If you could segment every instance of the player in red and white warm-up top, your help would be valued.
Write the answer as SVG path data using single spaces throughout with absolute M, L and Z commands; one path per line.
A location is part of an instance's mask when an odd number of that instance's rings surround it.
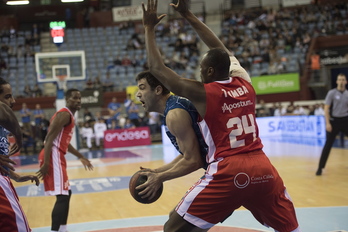
M 146 47 L 150 72 L 166 87 L 175 94 L 185 97 L 192 101 L 202 119 L 200 123 L 202 132 L 209 147 L 208 156 L 208 167 L 203 177 L 192 187 L 187 192 L 170 216 L 164 227 L 164 232 L 185 231 L 207 231 L 216 224 L 225 220 L 237 209 L 242 206 L 251 211 L 254 217 L 262 224 L 280 232 L 300 232 L 293 203 L 287 193 L 283 182 L 277 171 L 262 150 L 262 145 L 258 134 L 258 130 L 255 118 L 256 94 L 251 84 L 233 70 L 230 76 L 231 55 L 211 30 L 190 11 L 188 5 L 189 0 L 179 0 L 177 4 L 171 4 L 190 24 L 210 49 L 203 57 L 200 64 L 201 82 L 189 80 L 181 77 L 165 65 L 156 44 L 155 27 L 165 15 L 157 16 L 157 0 L 148 0 L 147 8 L 143 3 L 143 22 L 145 30 Z M 139 193 L 145 197 L 152 196 L 155 189 L 146 183 L 157 181 L 149 180 L 142 185 L 137 187 L 139 189 L 146 188 Z
M 39 157 L 40 169 L 37 173 L 39 177 L 43 179 L 45 192 L 46 195 L 56 195 L 56 202 L 53 209 L 52 214 L 51 231 L 67 231 L 66 227 L 69 210 L 69 206 L 71 193 L 67 172 L 67 167 L 65 155 L 68 151 L 77 157 L 82 163 L 86 169 L 92 170 L 94 168 L 88 159 L 87 159 L 73 147 L 70 143 L 73 134 L 74 122 L 74 115 L 81 107 L 81 93 L 76 89 L 69 89 L 65 94 L 66 106 L 55 113 L 51 119 L 47 135 L 45 139 L 43 150 L 40 152 Z

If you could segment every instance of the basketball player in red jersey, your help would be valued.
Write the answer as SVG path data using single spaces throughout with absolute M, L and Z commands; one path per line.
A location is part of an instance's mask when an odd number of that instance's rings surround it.
M 43 178 L 45 193 L 47 195 L 56 195 L 56 202 L 53 209 L 52 214 L 51 231 L 58 231 L 63 232 L 67 231 L 66 227 L 69 209 L 69 205 L 71 193 L 68 177 L 67 175 L 65 154 L 69 152 L 76 156 L 82 163 L 86 169 L 93 170 L 93 167 L 89 160 L 76 150 L 70 143 L 73 134 L 74 122 L 74 115 L 81 107 L 81 93 L 76 89 L 69 89 L 65 94 L 66 106 L 55 113 L 51 118 L 47 136 L 46 136 L 43 150 L 40 152 L 39 157 L 40 169 L 37 173 L 39 178 Z
M 210 47 L 209 51 L 204 55 L 200 65 L 202 82 L 189 80 L 181 77 L 164 64 L 156 44 L 155 35 L 155 27 L 165 15 L 157 16 L 157 0 L 148 0 L 147 8 L 143 3 L 143 22 L 145 29 L 146 47 L 150 72 L 170 90 L 176 94 L 187 98 L 192 101 L 201 116 L 200 125 L 202 132 L 209 147 L 209 151 L 206 158 L 209 164 L 205 176 L 196 183 L 185 195 L 170 215 L 169 219 L 164 226 L 164 232 L 185 231 L 207 231 L 217 223 L 222 222 L 241 206 L 247 208 L 260 223 L 280 232 L 300 231 L 296 217 L 295 210 L 281 178 L 278 173 L 262 150 L 263 145 L 258 135 L 258 129 L 255 118 L 256 93 L 250 83 L 232 72 L 232 78 L 229 74 L 229 68 L 231 64 L 228 52 L 219 45 Z M 194 28 L 204 42 L 208 41 L 209 36 L 214 36 L 213 32 L 188 10 L 188 0 L 179 0 L 177 5 L 171 4 Z M 137 188 L 144 190 L 139 193 L 145 197 L 152 196 L 155 190 L 151 181 L 151 174 L 147 174 L 150 180 Z

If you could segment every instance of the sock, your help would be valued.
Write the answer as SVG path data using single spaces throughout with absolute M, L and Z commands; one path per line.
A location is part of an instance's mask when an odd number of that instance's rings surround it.
M 60 225 L 59 232 L 67 232 L 67 225 Z

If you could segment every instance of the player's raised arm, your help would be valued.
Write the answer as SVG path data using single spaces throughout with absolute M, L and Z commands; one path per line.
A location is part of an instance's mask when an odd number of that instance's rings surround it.
M 231 75 L 241 77 L 249 82 L 251 82 L 250 76 L 246 71 L 240 64 L 238 60 L 226 47 L 223 43 L 213 31 L 204 23 L 192 13 L 189 9 L 189 0 L 178 0 L 178 3 L 176 4 L 171 3 L 170 5 L 174 8 L 173 9 L 180 13 L 181 16 L 186 19 L 202 40 L 210 49 L 219 48 L 224 49 L 228 53 L 230 57 L 231 64 L 230 69 Z
M 220 48 L 226 50 L 226 53 L 227 51 L 229 55 L 233 55 L 231 53 L 225 46 L 222 42 L 212 30 L 192 13 L 189 9 L 189 0 L 178 0 L 177 4 L 172 4 L 174 3 L 169 4 L 173 7 L 173 9 L 180 13 L 181 16 L 187 20 L 187 21 L 193 28 L 197 33 L 202 40 L 209 48 L 209 49 L 216 48 Z
M 146 9 L 144 3 L 142 4 L 143 10 L 143 23 L 145 30 L 145 40 L 148 60 L 148 64 L 150 72 L 162 83 L 166 86 L 169 90 L 178 95 L 183 96 L 191 100 L 195 105 L 197 109 L 201 115 L 205 113 L 205 90 L 203 84 L 199 82 L 180 77 L 179 75 L 169 68 L 165 66 L 157 46 L 155 38 L 155 27 L 165 15 L 157 16 L 157 0 L 148 0 L 147 8 Z

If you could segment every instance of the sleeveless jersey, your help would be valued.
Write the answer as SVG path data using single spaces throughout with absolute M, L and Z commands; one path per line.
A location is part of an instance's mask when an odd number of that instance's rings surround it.
M 206 142 L 209 147 L 209 163 L 217 160 L 221 158 L 243 153 L 247 153 L 256 150 L 262 149 L 263 146 L 259 137 L 259 132 L 257 127 L 255 114 L 256 98 L 256 94 L 251 84 L 239 77 L 231 77 L 229 80 L 212 82 L 204 85 L 206 92 L 206 111 L 204 119 L 199 122 L 203 134 Z
M 192 128 L 193 128 L 196 135 L 199 143 L 201 156 L 204 163 L 204 167 L 206 170 L 207 165 L 206 154 L 207 156 L 208 147 L 204 140 L 203 136 L 197 123 L 197 121 L 199 117 L 199 115 L 196 109 L 191 102 L 187 99 L 182 97 L 176 96 L 171 95 L 168 99 L 166 103 L 166 107 L 164 113 L 164 124 L 167 136 L 168 136 L 171 142 L 181 155 L 182 153 L 176 141 L 176 137 L 172 134 L 171 134 L 166 125 L 166 121 L 165 118 L 169 111 L 173 109 L 178 108 L 185 110 L 188 112 L 191 118 L 192 122 Z
M 8 136 L 10 132 L 6 130 L 6 129 L 1 126 L 0 127 L 0 155 L 8 155 L 9 153 L 9 148 L 10 144 L 8 140 Z M 3 167 L 4 169 L 8 171 L 8 168 L 4 166 Z M 7 174 L 3 174 L 3 175 L 8 176 Z
M 70 110 L 66 107 L 65 107 L 61 109 L 54 114 L 51 119 L 51 124 L 53 120 L 56 117 L 58 113 L 63 112 L 67 112 L 71 115 L 70 116 L 71 123 L 63 128 L 53 142 L 53 146 L 54 146 L 59 149 L 60 152 L 66 153 L 68 149 L 68 144 L 69 146 L 73 133 L 73 129 L 75 125 L 74 121 L 74 117 Z

